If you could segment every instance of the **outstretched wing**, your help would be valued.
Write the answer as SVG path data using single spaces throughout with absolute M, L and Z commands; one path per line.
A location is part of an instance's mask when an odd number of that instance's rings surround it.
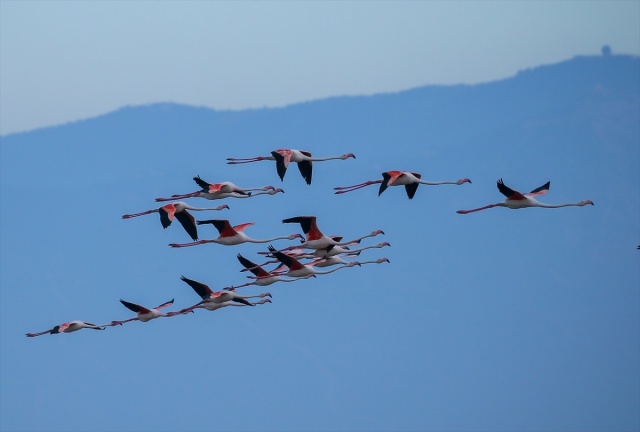
M 312 161 L 306 160 L 304 161 L 298 162 L 298 168 L 302 176 L 306 180 L 307 185 L 310 185 L 312 180 L 312 170 L 313 168 Z M 305 151 L 299 151 L 304 155 L 310 158 L 312 157 L 312 153 Z
M 300 269 L 304 266 L 296 259 L 276 250 L 273 246 L 269 245 L 269 250 L 273 255 L 277 259 L 292 270 Z
M 120 299 L 120 302 L 126 307 L 132 311 L 136 313 L 146 313 L 150 312 L 150 310 L 142 306 L 132 303 Z
M 253 274 L 258 277 L 268 277 L 269 273 L 263 269 L 263 268 L 242 256 L 242 255 L 238 253 L 237 258 L 242 265 Z
M 542 186 L 541 186 L 533 190 L 527 194 L 524 195 L 528 196 L 533 196 L 546 194 L 549 190 L 550 186 L 550 181 L 549 181 Z
M 192 179 L 201 187 L 201 188 L 203 192 L 209 192 L 209 187 L 212 185 L 207 182 L 203 180 L 198 176 L 197 176 Z
M 271 153 L 274 158 L 276 162 L 276 166 L 278 175 L 282 181 L 286 173 L 287 168 L 290 160 L 290 155 L 280 149 L 280 152 L 276 151 L 272 151 Z
M 504 184 L 502 179 L 497 180 L 497 186 L 500 192 L 509 199 L 512 200 L 521 200 L 525 199 L 524 195 L 521 194 L 521 193 L 510 188 Z
M 198 240 L 198 236 L 196 223 L 194 218 L 191 214 L 186 211 L 188 210 L 183 210 L 175 214 L 175 218 L 179 221 L 185 230 L 194 241 Z
M 173 304 L 174 303 L 174 299 L 171 299 L 171 300 L 160 305 L 155 308 L 157 310 L 158 310 L 162 308 L 167 307 Z
M 323 235 L 322 232 L 318 229 L 315 216 L 299 216 L 285 219 L 281 222 L 286 223 L 299 223 L 303 231 L 306 235 L 308 241 L 320 239 Z
M 406 193 L 409 199 L 412 199 L 414 196 L 416 192 L 419 185 L 419 183 L 412 183 L 405 185 L 405 187 Z
M 203 299 L 208 299 L 213 292 L 207 285 L 187 278 L 181 275 L 181 280 L 185 282 Z
M 174 218 L 176 209 L 174 204 L 168 204 L 157 210 L 160 216 L 160 220 L 162 225 L 165 229 L 170 226 Z
M 213 224 L 218 231 L 221 237 L 229 237 L 233 236 L 237 233 L 231 226 L 228 220 L 205 220 L 201 221 L 196 221 L 197 225 L 209 224 Z

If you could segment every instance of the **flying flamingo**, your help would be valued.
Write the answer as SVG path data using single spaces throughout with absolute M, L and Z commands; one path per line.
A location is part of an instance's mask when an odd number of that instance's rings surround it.
M 322 249 L 331 245 L 338 246 L 348 245 L 354 243 L 359 243 L 362 239 L 375 236 L 385 233 L 381 230 L 377 230 L 356 239 L 341 242 L 334 237 L 326 236 L 318 229 L 315 216 L 299 216 L 285 219 L 281 222 L 286 223 L 299 223 L 303 231 L 306 235 L 305 241 L 301 244 L 297 246 L 293 246 L 280 250 L 283 251 L 295 248 Z
M 332 256 L 324 258 L 320 258 L 312 262 L 306 264 L 306 265 L 320 268 L 332 266 L 342 264 L 348 264 L 352 261 L 347 261 L 338 256 Z M 373 263 L 378 264 L 384 262 L 391 262 L 386 258 L 379 258 L 375 260 L 363 261 L 356 261 L 357 265 L 371 264 Z
M 82 321 L 76 320 L 57 325 L 51 329 L 37 333 L 27 333 L 26 336 L 29 337 L 34 337 L 46 334 L 51 334 L 68 333 L 72 332 L 86 328 L 97 330 L 104 330 L 106 326 L 100 326 L 90 323 Z
M 549 190 L 550 182 L 547 183 L 535 189 L 528 193 L 523 194 L 508 187 L 504 184 L 502 179 L 498 179 L 497 184 L 498 190 L 508 198 L 505 201 L 469 210 L 458 210 L 457 214 L 465 214 L 495 207 L 506 207 L 512 209 L 519 209 L 529 207 L 556 208 L 570 206 L 584 206 L 588 204 L 595 205 L 591 200 L 585 200 L 574 203 L 556 204 L 554 205 L 541 203 L 533 197 L 546 194 Z
M 230 301 L 221 303 L 205 302 L 201 302 L 197 304 L 187 308 L 181 310 L 177 312 L 171 312 L 166 315 L 170 316 L 182 314 L 186 314 L 194 311 L 194 309 L 201 308 L 211 311 L 214 311 L 228 306 L 232 306 L 243 307 L 248 305 L 236 303 Z M 264 298 L 256 302 L 251 302 L 249 306 L 253 306 L 261 304 L 271 303 L 271 300 L 268 298 Z
M 305 258 L 314 260 L 321 259 L 327 262 L 323 263 L 316 264 L 317 267 L 323 267 L 348 262 L 338 258 L 339 255 L 352 256 L 358 256 L 363 250 L 375 248 L 380 248 L 391 245 L 387 242 L 382 242 L 374 245 L 370 245 L 355 249 L 349 249 L 343 246 L 331 245 L 325 248 L 315 250 L 309 254 L 302 249 L 298 248 L 282 252 L 297 259 L 303 259 Z M 272 260 L 264 263 L 262 265 L 272 264 L 279 261 L 275 260 Z M 269 252 L 258 252 L 262 254 L 269 254 Z M 249 268 L 241 270 L 245 271 Z
M 161 202 L 194 197 L 199 197 L 211 200 L 230 198 L 249 198 L 264 194 L 273 195 L 280 192 L 284 193 L 283 189 L 277 189 L 272 186 L 267 186 L 260 188 L 242 188 L 230 182 L 225 182 L 213 184 L 207 182 L 197 176 L 192 179 L 201 187 L 201 190 L 186 194 L 175 194 L 168 198 L 155 198 L 156 202 Z
M 227 287 L 230 289 L 234 289 L 252 285 L 263 286 L 267 286 L 279 281 L 282 282 L 293 282 L 301 279 L 305 279 L 311 277 L 315 277 L 314 273 L 302 277 L 292 278 L 286 278 L 280 275 L 268 272 L 258 265 L 239 254 L 236 256 L 240 262 L 245 268 L 243 271 L 248 270 L 252 272 L 255 276 L 255 281 L 237 286 Z
M 212 291 L 207 285 L 187 278 L 181 275 L 181 280 L 185 282 L 202 298 L 202 302 L 199 303 L 192 308 L 201 304 L 210 303 L 221 304 L 227 302 L 235 302 L 243 304 L 247 306 L 255 306 L 247 299 L 254 298 L 258 298 L 271 297 L 271 294 L 267 292 L 252 296 L 242 296 L 238 294 L 233 290 Z
M 111 326 L 120 325 L 132 321 L 136 321 L 147 322 L 153 319 L 160 317 L 166 317 L 171 315 L 160 312 L 160 309 L 173 305 L 174 299 L 173 299 L 158 306 L 152 309 L 147 308 L 137 304 L 131 303 L 127 301 L 120 299 L 120 301 L 124 306 L 137 314 L 137 316 L 133 318 L 121 321 L 112 321 Z
M 315 162 L 339 159 L 344 160 L 350 158 L 355 158 L 355 154 L 349 153 L 343 154 L 339 156 L 333 156 L 321 158 L 313 157 L 311 153 L 307 151 L 288 149 L 279 149 L 271 152 L 271 156 L 260 156 L 252 158 L 227 158 L 228 164 L 239 164 L 266 160 L 275 161 L 278 174 L 282 182 L 289 164 L 289 163 L 294 162 L 298 164 L 299 171 L 309 186 L 312 180 L 312 162 Z
M 195 241 L 194 242 L 178 244 L 174 243 L 168 245 L 175 248 L 187 247 L 209 243 L 217 243 L 223 245 L 236 245 L 247 242 L 252 243 L 265 243 L 281 239 L 287 239 L 292 240 L 296 238 L 302 238 L 301 234 L 293 234 L 286 236 L 282 236 L 270 238 L 271 239 L 257 240 L 249 237 L 243 232 L 246 228 L 255 224 L 251 222 L 238 225 L 232 227 L 228 220 L 206 220 L 197 222 L 198 225 L 207 224 L 213 224 L 220 233 L 219 237 L 215 239 Z
M 380 184 L 378 196 L 389 186 L 404 186 L 409 199 L 413 198 L 420 184 L 431 185 L 436 185 L 451 184 L 460 185 L 466 183 L 471 183 L 471 179 L 464 178 L 454 181 L 450 181 L 430 182 L 421 180 L 421 174 L 413 172 L 401 171 L 388 171 L 382 173 L 383 178 L 378 180 L 373 180 L 351 186 L 339 187 L 334 188 L 336 194 L 341 194 L 349 192 L 374 184 Z
M 222 205 L 215 208 L 199 208 L 193 207 L 183 202 L 176 202 L 174 203 L 168 204 L 156 209 L 152 209 L 144 212 L 132 214 L 126 214 L 122 216 L 123 219 L 127 219 L 154 213 L 159 213 L 162 226 L 166 229 L 172 222 L 174 218 L 178 220 L 189 235 L 194 241 L 198 239 L 197 228 L 194 218 L 187 210 L 197 211 L 229 209 L 228 205 Z
M 310 275 L 328 274 L 343 268 L 353 267 L 361 264 L 357 262 L 350 262 L 350 263 L 338 266 L 330 270 L 323 271 L 315 269 L 313 266 L 300 263 L 296 258 L 289 256 L 281 252 L 276 250 L 273 246 L 269 246 L 269 249 L 276 259 L 278 259 L 284 266 L 288 267 L 288 271 L 282 271 L 280 274 L 292 277 L 302 277 Z M 280 270 L 277 269 L 270 273 L 275 274 Z

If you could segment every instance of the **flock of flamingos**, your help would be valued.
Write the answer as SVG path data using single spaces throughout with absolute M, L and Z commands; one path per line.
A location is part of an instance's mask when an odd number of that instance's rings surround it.
M 230 208 L 224 204 L 214 208 L 196 208 L 178 200 L 197 197 L 213 200 L 229 198 L 249 198 L 265 194 L 273 195 L 284 190 L 270 186 L 255 188 L 241 188 L 230 182 L 211 184 L 197 176 L 193 179 L 201 189 L 192 193 L 172 195 L 168 198 L 156 198 L 157 202 L 174 201 L 158 208 L 139 213 L 123 215 L 123 220 L 158 212 L 163 227 L 167 228 L 176 218 L 193 241 L 188 243 L 173 243 L 168 246 L 182 248 L 211 243 L 231 246 L 243 243 L 270 243 L 277 240 L 300 240 L 299 244 L 279 249 L 269 246 L 268 251 L 258 252 L 270 260 L 258 265 L 238 253 L 237 257 L 244 270 L 252 273 L 250 282 L 213 291 L 205 284 L 182 276 L 181 280 L 188 284 L 201 299 L 198 303 L 180 310 L 165 313 L 160 310 L 173 305 L 173 299 L 154 308 L 149 308 L 123 300 L 119 301 L 136 316 L 128 319 L 113 321 L 108 324 L 98 325 L 79 320 L 66 322 L 39 333 L 27 333 L 28 338 L 48 334 L 69 333 L 86 328 L 99 330 L 133 321 L 146 322 L 159 317 L 169 317 L 191 313 L 200 307 L 211 311 L 230 306 L 253 306 L 270 302 L 271 294 L 267 292 L 251 296 L 242 296 L 235 289 L 253 285 L 263 287 L 278 282 L 293 282 L 330 273 L 340 269 L 372 263 L 390 262 L 387 258 L 365 261 L 344 260 L 358 256 L 362 250 L 390 246 L 387 242 L 358 247 L 361 240 L 385 233 L 379 230 L 344 242 L 342 237 L 324 235 L 318 227 L 315 216 L 301 216 L 284 219 L 283 223 L 299 224 L 305 235 L 295 234 L 264 239 L 252 239 L 243 232 L 254 223 L 248 223 L 232 226 L 228 220 L 218 219 L 196 221 L 190 211 L 216 211 Z M 278 175 L 283 182 L 289 163 L 295 163 L 308 186 L 312 181 L 313 162 L 356 158 L 352 153 L 322 158 L 313 157 L 308 151 L 277 149 L 268 156 L 241 159 L 227 158 L 228 164 L 238 164 L 262 161 L 275 161 Z M 552 208 L 593 205 L 591 200 L 560 204 L 545 204 L 537 201 L 536 197 L 548 193 L 550 181 L 526 194 L 507 187 L 500 178 L 497 182 L 497 189 L 507 198 L 503 201 L 468 210 L 458 210 L 457 214 L 465 214 L 496 207 L 515 209 L 530 207 Z M 334 188 L 338 195 L 379 183 L 378 196 L 390 186 L 403 186 L 409 199 L 413 198 L 420 184 L 433 185 L 472 183 L 468 178 L 451 181 L 430 182 L 422 180 L 419 173 L 402 171 L 388 171 L 382 173 L 382 178 L 354 185 Z M 199 240 L 197 226 L 211 223 L 220 235 L 214 239 Z M 278 264 L 275 269 L 268 271 L 262 267 L 269 264 Z

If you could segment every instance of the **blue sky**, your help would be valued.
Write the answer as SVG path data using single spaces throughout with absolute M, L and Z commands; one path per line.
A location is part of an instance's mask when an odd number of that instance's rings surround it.
M 621 145 L 616 131 L 585 128 L 580 142 L 564 142 L 563 136 L 574 136 L 576 124 L 556 125 L 558 134 L 553 137 L 490 131 L 422 136 L 410 128 L 353 142 L 318 120 L 304 136 L 285 126 L 257 140 L 247 131 L 222 139 L 203 135 L 204 127 L 179 136 L 142 129 L 135 123 L 113 133 L 128 140 L 76 132 L 75 139 L 32 140 L 27 153 L 18 148 L 22 135 L 5 134 L 92 117 L 124 106 L 169 101 L 226 109 L 282 105 L 331 96 L 388 92 L 428 84 L 479 83 L 509 77 L 521 70 L 598 52 L 607 43 L 615 53 L 640 54 L 640 2 L 179 2 L 23 2 L 0 0 L 0 72 L 2 145 L 0 351 L 0 429 L 4 431 L 367 431 L 633 431 L 640 427 L 639 254 L 638 147 Z M 386 234 L 363 243 L 391 242 L 391 247 L 363 252 L 361 259 L 388 257 L 391 263 L 341 270 L 325 277 L 269 287 L 274 303 L 253 308 L 231 308 L 95 331 L 31 338 L 23 336 L 73 319 L 102 323 L 132 317 L 119 298 L 153 307 L 173 298 L 177 309 L 198 301 L 180 275 L 220 288 L 245 281 L 236 253 L 257 261 L 267 245 L 167 247 L 167 243 L 190 241 L 178 225 L 163 231 L 155 215 L 122 221 L 121 215 L 156 208 L 155 197 L 195 191 L 194 174 L 212 181 L 230 180 L 242 186 L 280 185 L 287 193 L 225 202 L 232 208 L 197 218 L 228 217 L 233 223 L 256 222 L 246 233 L 258 239 L 300 231 L 280 220 L 314 213 L 323 232 L 351 237 L 382 228 Z M 307 187 L 294 166 L 280 183 L 272 162 L 228 166 L 223 158 L 263 155 L 280 146 L 311 149 L 317 157 L 354 151 L 358 159 L 317 163 L 312 185 Z M 551 180 L 551 191 L 540 200 L 553 203 L 591 199 L 596 205 L 579 208 L 510 210 L 500 208 L 463 216 L 454 212 L 503 200 L 494 183 L 501 177 L 510 187 L 526 192 Z M 421 187 L 410 202 L 401 188 L 390 188 L 379 198 L 375 186 L 345 195 L 333 195 L 333 188 L 378 178 L 383 170 L 404 168 L 421 172 L 427 180 L 473 179 L 472 185 Z M 212 202 L 193 198 L 191 204 L 208 208 Z M 254 295 L 266 289 L 249 287 L 241 292 Z M 215 232 L 202 229 L 201 238 L 212 238 Z M 607 115 L 602 124 L 617 124 Z M 149 107 L 160 112 L 171 106 Z
M 0 134 L 59 124 L 108 112 L 124 106 L 160 102 L 176 102 L 224 109 L 275 106 L 339 95 L 358 95 L 401 90 L 428 84 L 479 83 L 507 77 L 529 67 L 561 61 L 576 55 L 598 54 L 602 46 L 609 43 L 615 53 L 640 54 L 640 3 L 636 1 L 541 1 L 309 2 L 107 1 L 99 2 L 2 0 L 0 18 Z

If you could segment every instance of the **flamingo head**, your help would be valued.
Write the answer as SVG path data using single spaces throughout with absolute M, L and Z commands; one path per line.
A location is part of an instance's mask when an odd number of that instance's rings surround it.
M 593 201 L 589 200 L 584 200 L 579 203 L 581 207 L 582 206 L 590 204 L 588 205 L 594 205 Z
M 472 183 L 470 179 L 466 178 L 461 178 L 463 179 L 460 179 L 455 183 L 459 185 L 466 183 Z
M 390 260 L 387 258 L 380 258 L 376 260 L 376 263 L 380 263 L 385 262 L 390 263 Z
M 270 194 L 273 194 L 271 195 L 278 193 L 284 193 L 284 190 L 280 188 L 276 188 L 276 189 L 271 190 Z
M 373 236 L 380 235 L 380 234 L 385 235 L 384 231 L 380 230 L 375 230 L 377 231 L 373 231 L 372 234 Z
M 289 235 L 291 236 L 287 236 L 289 237 L 287 238 L 292 240 L 297 238 L 301 239 L 301 243 L 304 243 L 304 238 L 301 234 L 297 233 L 293 234 Z
M 257 304 L 273 303 L 272 302 L 269 298 L 268 298 L 264 298 L 257 302 Z
M 265 293 L 261 293 L 260 296 L 261 297 L 267 297 L 272 298 L 272 295 L 268 292 L 263 292 Z
M 341 159 L 346 160 L 344 159 L 353 158 L 355 159 L 357 157 L 352 153 L 346 153 L 348 154 L 343 154 L 341 157 Z
M 216 210 L 218 210 L 229 209 L 230 207 L 228 205 L 224 204 L 222 205 L 221 205 L 217 207 L 216 206 Z
M 386 242 L 382 242 L 378 244 L 379 247 L 390 246 L 390 243 Z

